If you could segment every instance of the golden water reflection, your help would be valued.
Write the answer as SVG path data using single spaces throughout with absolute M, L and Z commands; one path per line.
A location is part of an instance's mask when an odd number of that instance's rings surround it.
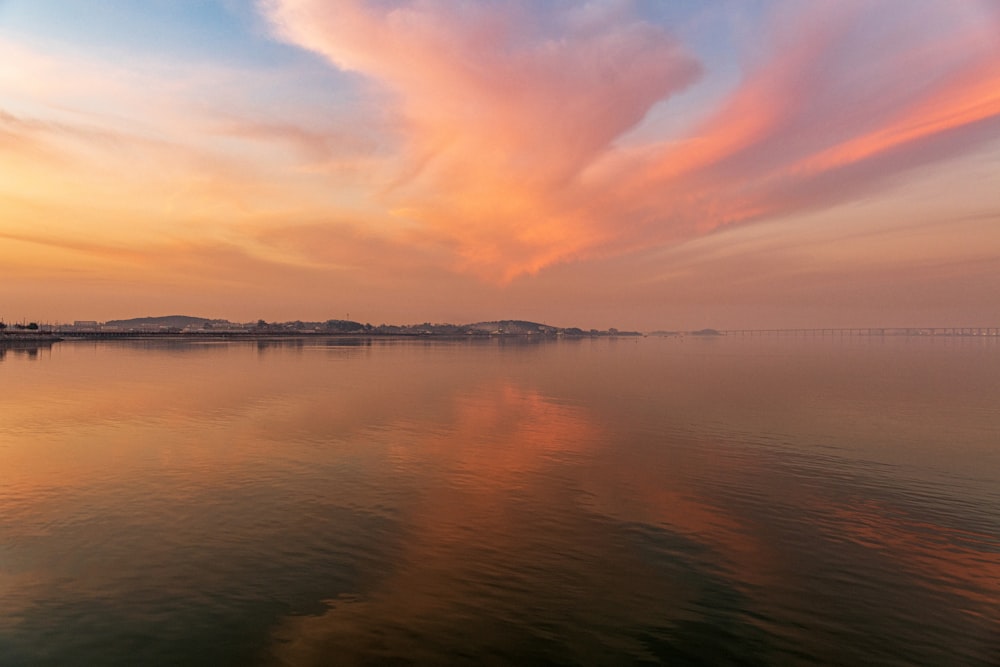
M 169 624 L 199 610 L 232 618 L 234 638 L 251 632 L 240 624 L 250 608 L 266 607 L 243 654 L 250 663 L 349 664 L 405 658 L 421 663 L 491 654 L 499 663 L 538 659 L 575 663 L 676 660 L 691 652 L 744 649 L 747 661 L 774 662 L 798 654 L 856 659 L 884 650 L 933 664 L 950 650 L 972 664 L 987 654 L 999 619 L 1000 467 L 986 444 L 1000 419 L 988 406 L 1000 365 L 988 350 L 835 348 L 783 349 L 764 344 L 584 341 L 522 346 L 415 343 L 142 346 L 116 343 L 57 346 L 45 358 L 6 357 L 3 394 L 0 430 L 0 589 L 5 601 L 0 638 L 43 623 L 40 609 L 58 607 L 60 628 L 82 627 L 99 600 L 120 624 L 138 632 L 145 616 Z

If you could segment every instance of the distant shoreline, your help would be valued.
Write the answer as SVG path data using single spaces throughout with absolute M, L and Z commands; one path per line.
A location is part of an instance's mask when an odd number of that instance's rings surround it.
M 300 339 L 380 339 L 491 340 L 538 340 L 661 337 L 695 338 L 736 337 L 756 338 L 813 337 L 825 338 L 892 337 L 949 338 L 953 337 L 1000 338 L 1000 327 L 944 327 L 931 329 L 904 328 L 799 330 L 746 330 L 724 331 L 710 330 L 688 331 L 657 331 L 646 333 L 627 331 L 593 331 L 571 330 L 526 332 L 522 331 L 486 331 L 446 332 L 421 330 L 411 331 L 315 331 L 217 330 L 179 331 L 175 330 L 77 331 L 60 329 L 0 331 L 0 345 L 31 344 L 49 344 L 63 341 L 136 340 L 209 341 L 295 340 Z
M 418 332 L 409 333 L 401 332 L 386 333 L 366 332 L 248 332 L 231 331 L 165 332 L 150 331 L 112 332 L 78 332 L 57 330 L 50 333 L 38 333 L 24 334 L 20 333 L 0 334 L 0 342 L 54 342 L 76 340 L 141 340 L 145 339 L 194 341 L 199 340 L 236 340 L 321 339 L 329 338 L 348 339 L 390 339 L 394 338 L 415 339 L 425 339 L 429 338 L 459 340 L 518 339 L 553 340 L 563 338 L 581 339 L 586 338 L 642 337 L 639 333 L 620 333 L 616 334 L 598 333 L 477 333 L 458 334 L 452 333 Z

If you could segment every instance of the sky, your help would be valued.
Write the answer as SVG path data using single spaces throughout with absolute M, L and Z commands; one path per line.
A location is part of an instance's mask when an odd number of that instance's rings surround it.
M 1000 3 L 996 0 L 478 0 L 0 0 L 0 320 L 58 322 L 179 314 L 247 321 L 351 319 L 374 324 L 525 319 L 561 326 L 642 329 L 898 326 L 1000 326 Z

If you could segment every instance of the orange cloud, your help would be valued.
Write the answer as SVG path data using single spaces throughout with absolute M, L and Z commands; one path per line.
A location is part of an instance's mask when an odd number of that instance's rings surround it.
M 608 150 L 614 140 L 640 121 L 652 105 L 691 84 L 701 68 L 666 32 L 619 9 L 590 7 L 549 12 L 541 23 L 525 6 L 418 2 L 386 7 L 359 2 L 340 3 L 336 8 L 309 0 L 292 0 L 267 3 L 270 17 L 285 38 L 322 54 L 337 66 L 366 74 L 385 84 L 398 102 L 407 165 L 387 195 L 401 216 L 455 245 L 455 268 L 502 281 L 592 249 L 608 238 L 608 231 L 587 213 L 575 183 L 583 169 Z
M 758 38 L 767 47 L 749 67 L 745 78 L 716 109 L 707 109 L 689 132 L 660 144 L 622 151 L 616 144 L 653 107 L 690 87 L 705 70 L 668 32 L 641 20 L 626 2 L 544 12 L 515 3 L 457 4 L 428 0 L 388 4 L 341 2 L 335 10 L 316 0 L 272 0 L 264 5 L 277 31 L 287 40 L 322 54 L 337 67 L 362 73 L 383 85 L 397 108 L 404 163 L 398 180 L 384 193 L 388 206 L 428 237 L 452 248 L 454 269 L 502 282 L 571 259 L 604 256 L 690 238 L 721 226 L 774 217 L 846 201 L 885 185 L 907 170 L 973 149 L 1000 130 L 1000 59 L 993 31 L 1000 15 L 994 5 L 970 1 L 961 3 L 851 2 L 779 3 Z

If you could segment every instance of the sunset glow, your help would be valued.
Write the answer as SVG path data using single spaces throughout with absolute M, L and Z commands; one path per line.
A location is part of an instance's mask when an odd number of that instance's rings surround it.
M 0 319 L 56 322 L 180 313 L 240 321 L 345 317 L 375 323 L 523 318 L 562 326 L 660 328 L 780 326 L 996 326 L 1000 318 L 1000 5 L 990 0 L 849 0 L 733 2 L 506 2 L 262 0 L 159 3 L 9 0 L 0 3 L 0 255 Z

